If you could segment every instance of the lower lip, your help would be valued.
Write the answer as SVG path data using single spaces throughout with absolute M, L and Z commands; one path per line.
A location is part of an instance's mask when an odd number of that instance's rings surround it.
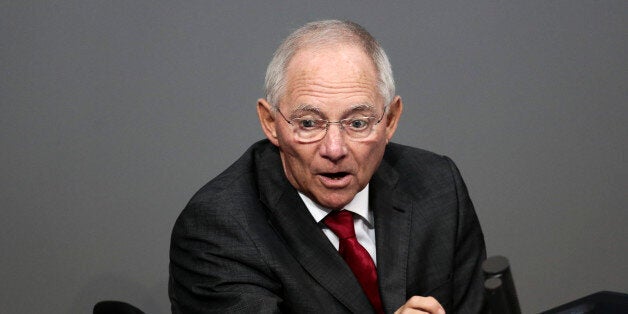
M 338 178 L 333 178 L 321 175 L 318 175 L 320 181 L 323 185 L 325 187 L 331 189 L 340 189 L 346 187 L 350 184 L 351 180 L 351 176 L 349 175 L 345 175 L 344 177 Z

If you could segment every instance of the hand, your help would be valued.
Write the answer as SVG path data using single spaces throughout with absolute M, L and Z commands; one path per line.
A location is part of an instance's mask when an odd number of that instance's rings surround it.
M 402 306 L 394 313 L 397 314 L 408 313 L 412 313 L 439 314 L 445 314 L 445 311 L 438 301 L 434 297 L 429 297 L 413 296 Z

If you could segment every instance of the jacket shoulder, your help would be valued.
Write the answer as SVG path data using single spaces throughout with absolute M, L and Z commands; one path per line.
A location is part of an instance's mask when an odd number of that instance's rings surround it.
M 426 171 L 430 172 L 436 169 L 445 168 L 445 169 L 450 168 L 451 161 L 448 157 L 423 149 L 390 142 L 387 146 L 384 156 L 384 161 L 392 166 L 397 170 L 412 169 L 416 171 L 424 172 Z M 417 174 L 405 171 L 403 171 L 409 175 L 415 175 Z M 403 176 L 404 172 L 399 174 Z
M 434 192 L 452 189 L 456 184 L 460 175 L 454 163 L 449 157 L 422 149 L 394 143 L 390 143 L 387 147 L 383 162 L 390 166 L 398 176 L 398 182 L 397 187 L 407 191 L 412 194 L 418 191 L 430 191 Z
M 271 149 L 272 144 L 265 140 L 256 143 L 251 146 L 232 164 L 226 169 L 199 189 L 192 197 L 188 204 L 207 203 L 222 203 L 231 202 L 235 199 L 251 198 L 251 195 L 258 195 L 256 183 L 257 177 L 256 161 L 264 150 Z

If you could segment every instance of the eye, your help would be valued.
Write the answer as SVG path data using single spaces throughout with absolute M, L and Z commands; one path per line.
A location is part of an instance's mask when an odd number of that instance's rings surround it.
M 298 119 L 298 124 L 300 128 L 305 129 L 309 129 L 316 128 L 317 126 L 317 121 L 313 119 Z
M 348 127 L 349 127 L 355 130 L 362 130 L 367 128 L 369 124 L 369 119 L 367 118 L 355 118 L 357 119 L 352 119 L 348 121 Z

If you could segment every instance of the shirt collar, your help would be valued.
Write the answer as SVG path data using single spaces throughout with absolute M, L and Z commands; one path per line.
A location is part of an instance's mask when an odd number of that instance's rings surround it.
M 369 187 L 368 183 L 366 187 L 356 194 L 352 201 L 343 208 L 360 216 L 369 226 L 373 226 L 369 213 Z M 317 223 L 324 219 L 332 210 L 321 206 L 299 191 L 299 195 L 305 204 L 311 214 Z

